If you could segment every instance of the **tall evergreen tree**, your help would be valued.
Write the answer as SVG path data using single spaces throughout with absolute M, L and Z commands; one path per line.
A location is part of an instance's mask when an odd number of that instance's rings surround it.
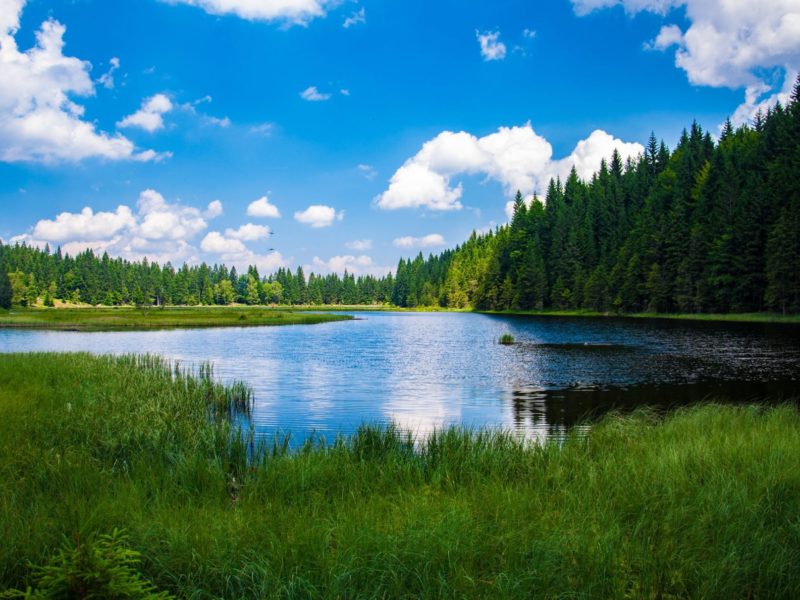
M 6 309 L 10 309 L 12 305 L 12 296 L 11 283 L 7 272 L 0 263 L 0 308 Z

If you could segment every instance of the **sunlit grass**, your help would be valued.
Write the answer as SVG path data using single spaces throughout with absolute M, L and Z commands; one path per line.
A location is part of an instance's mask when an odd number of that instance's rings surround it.
M 449 429 L 420 440 L 396 428 L 361 427 L 355 435 L 291 451 L 284 437 L 259 445 L 229 417 L 251 401 L 246 389 L 220 386 L 206 367 L 191 375 L 155 357 L 97 357 L 84 354 L 0 355 L 0 588 L 23 588 L 32 581 L 31 564 L 48 564 L 67 537 L 85 539 L 125 529 L 130 547 L 141 554 L 140 573 L 160 590 L 190 598 L 351 597 L 800 597 L 800 528 L 800 411 L 788 405 L 775 408 L 706 406 L 676 412 L 664 419 L 644 410 L 628 417 L 610 416 L 585 435 L 572 434 L 560 443 L 536 445 L 508 432 Z
M 349 315 L 329 314 L 314 314 L 261 307 L 209 307 L 169 307 L 147 308 L 118 307 L 114 308 L 58 308 L 16 309 L 0 313 L 0 327 L 93 331 L 108 330 L 136 330 L 211 327 L 236 327 L 311 324 L 353 319 Z

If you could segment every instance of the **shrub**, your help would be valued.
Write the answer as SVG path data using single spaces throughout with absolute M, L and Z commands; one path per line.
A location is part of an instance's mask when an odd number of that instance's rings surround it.
M 165 592 L 159 592 L 137 572 L 137 567 L 141 561 L 139 553 L 127 547 L 127 536 L 116 529 L 109 535 L 100 535 L 96 539 L 82 543 L 79 536 L 75 542 L 65 539 L 61 549 L 46 566 L 34 568 L 35 589 L 28 588 L 25 592 L 17 590 L 10 590 L 0 594 L 1 599 L 56 599 L 159 600 L 166 600 L 173 597 Z

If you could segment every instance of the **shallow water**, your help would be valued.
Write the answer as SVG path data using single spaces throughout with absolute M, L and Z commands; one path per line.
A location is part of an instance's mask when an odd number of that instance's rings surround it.
M 560 436 L 568 429 L 615 408 L 627 410 L 643 405 L 666 408 L 714 398 L 740 403 L 769 396 L 774 399 L 800 397 L 800 327 L 786 325 L 734 324 L 660 320 L 506 317 L 461 313 L 354 313 L 360 320 L 308 326 L 89 333 L 18 330 L 0 330 L 0 352 L 43 351 L 88 351 L 98 353 L 150 352 L 191 364 L 212 360 L 217 374 L 224 380 L 243 379 L 255 389 L 254 421 L 259 433 L 291 432 L 296 443 L 314 432 L 331 439 L 338 433 L 351 433 L 359 424 L 395 422 L 420 434 L 450 424 L 512 428 L 532 437 Z M 508 331 L 518 342 L 510 346 L 499 345 L 496 339 Z

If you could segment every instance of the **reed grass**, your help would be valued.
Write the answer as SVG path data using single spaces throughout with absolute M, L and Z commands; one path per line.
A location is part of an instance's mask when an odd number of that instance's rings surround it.
M 647 411 L 607 418 L 585 435 L 572 434 L 559 444 L 536 445 L 507 432 L 447 428 L 421 441 L 397 428 L 361 427 L 354 436 L 312 441 L 292 452 L 285 437 L 258 443 L 228 415 L 253 399 L 244 392 L 216 384 L 210 367 L 193 373 L 154 357 L 100 357 L 83 354 L 0 355 L 0 588 L 24 588 L 34 580 L 34 565 L 48 564 L 67 539 L 94 537 L 125 529 L 128 547 L 139 554 L 142 579 L 180 598 L 452 598 L 611 597 L 800 598 L 800 410 L 788 405 L 771 408 L 708 405 L 676 411 L 665 419 Z
M 505 333 L 499 337 L 498 343 L 502 345 L 512 345 L 515 343 L 515 339 L 513 335 L 509 333 Z

